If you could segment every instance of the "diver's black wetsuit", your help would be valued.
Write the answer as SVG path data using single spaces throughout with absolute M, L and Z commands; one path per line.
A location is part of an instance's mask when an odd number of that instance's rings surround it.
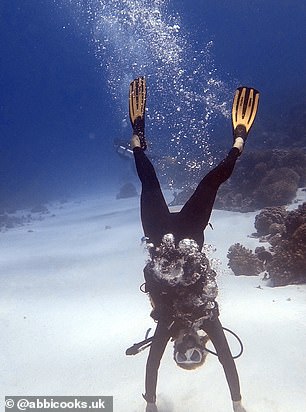
M 191 238 L 195 240 L 201 250 L 204 240 L 204 230 L 208 223 L 219 186 L 229 178 L 234 168 L 239 152 L 238 148 L 232 148 L 225 159 L 202 179 L 194 193 L 179 212 L 172 213 L 170 212 L 163 196 L 159 182 L 152 164 L 142 149 L 137 147 L 133 149 L 137 172 L 142 184 L 141 201 L 141 218 L 145 236 L 155 245 L 159 245 L 164 234 L 173 233 L 176 243 L 185 238 Z
M 176 243 L 185 238 L 195 239 L 201 250 L 204 240 L 204 230 L 208 223 L 219 186 L 229 178 L 234 168 L 239 152 L 238 148 L 232 148 L 225 159 L 202 179 L 194 193 L 180 211 L 176 213 L 170 213 L 164 198 L 153 166 L 142 149 L 137 147 L 133 149 L 137 171 L 142 184 L 141 203 L 141 218 L 145 236 L 155 245 L 159 245 L 164 235 L 168 233 L 173 233 Z M 239 380 L 235 364 L 231 354 L 219 318 L 213 320 L 204 320 L 201 327 L 208 335 L 214 346 L 224 370 L 233 401 L 241 400 Z M 171 336 L 168 325 L 160 320 L 157 325 L 147 361 L 146 374 L 146 388 L 145 399 L 149 402 L 155 402 L 158 370 L 163 353 Z

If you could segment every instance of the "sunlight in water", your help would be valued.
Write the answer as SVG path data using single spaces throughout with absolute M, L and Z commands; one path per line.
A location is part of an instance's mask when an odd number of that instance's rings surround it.
M 162 0 L 100 0 L 74 1 L 70 0 L 70 7 L 74 8 L 76 15 L 81 17 L 91 31 L 95 54 L 106 74 L 111 94 L 117 105 L 116 109 L 123 120 L 123 127 L 129 125 L 127 110 L 127 97 L 129 84 L 132 79 L 140 75 L 146 75 L 148 87 L 147 118 L 147 135 L 150 145 L 157 157 L 174 155 L 175 162 L 183 165 L 184 169 L 194 173 L 201 168 L 205 151 L 205 163 L 213 163 L 209 148 L 209 140 L 212 121 L 219 117 L 229 117 L 229 94 L 226 84 L 219 78 L 211 55 L 212 41 L 203 39 L 203 43 L 199 44 L 192 43 L 189 35 L 184 28 L 179 14 L 170 10 L 171 2 Z M 201 154 L 198 159 L 195 155 L 197 152 Z

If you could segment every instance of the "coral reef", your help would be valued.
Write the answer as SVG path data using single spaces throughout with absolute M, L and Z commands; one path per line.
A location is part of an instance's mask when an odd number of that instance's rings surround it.
M 257 259 L 262 262 L 262 268 L 266 273 L 266 277 L 270 279 L 271 286 L 281 286 L 291 284 L 306 283 L 306 202 L 294 210 L 289 212 L 280 207 L 265 208 L 255 217 L 255 226 L 257 230 L 257 234 L 261 240 L 270 243 L 266 249 L 264 246 L 256 248 L 254 253 L 238 244 L 231 246 L 228 253 L 229 262 L 228 264 L 235 274 L 240 274 L 248 269 L 248 274 L 254 273 L 260 269 L 260 265 L 256 266 Z
M 230 247 L 227 256 L 229 260 L 228 264 L 229 268 L 233 271 L 235 275 L 239 276 L 240 275 L 247 275 L 252 276 L 257 275 L 263 271 L 263 263 L 251 250 L 246 248 L 240 244 L 236 243 Z
M 222 185 L 218 193 L 216 200 L 215 207 L 223 209 L 229 209 L 243 212 L 260 209 L 264 207 L 275 206 L 281 206 L 290 203 L 296 195 L 297 187 L 303 187 L 306 183 L 306 154 L 303 149 L 283 150 L 273 150 L 245 152 L 239 161 L 234 172 L 227 185 Z
M 278 286 L 306 282 L 306 201 L 295 210 L 288 213 L 284 221 L 285 231 L 276 240 L 272 233 L 269 242 L 271 245 L 272 257 L 271 261 L 267 264 L 267 269 L 273 286 Z
M 182 205 L 185 204 L 187 200 L 191 197 L 195 190 L 195 188 L 188 186 L 183 190 L 178 192 L 174 192 L 173 194 L 174 198 L 172 202 L 169 203 L 169 207 L 170 206 Z
M 275 225 L 275 224 L 280 225 L 284 225 L 284 220 L 287 215 L 287 211 L 286 211 L 285 207 L 267 207 L 260 212 L 255 218 L 255 227 L 259 236 L 267 235 L 267 234 L 271 233 L 271 225 Z M 274 226 L 274 233 L 275 231 L 275 226 Z
M 18 226 L 21 226 L 27 222 L 28 220 L 24 217 L 11 216 L 5 213 L 1 214 L 0 215 L 0 231 L 5 231 L 9 229 L 11 229 Z
M 51 213 L 45 205 L 40 204 L 33 208 L 29 211 L 25 210 L 21 211 L 14 211 L 12 210 L 9 212 L 0 211 L 0 232 L 3 232 L 13 228 L 26 225 L 35 220 L 41 220 L 45 217 L 43 216 Z
M 304 149 L 295 148 L 291 150 L 270 149 L 250 152 L 246 151 L 237 162 L 234 173 L 228 181 L 220 187 L 216 199 L 214 206 L 215 208 L 235 211 L 246 212 L 257 210 L 264 207 L 281 206 L 290 203 L 296 195 L 297 188 L 305 186 L 306 182 L 306 153 Z M 176 195 L 171 205 L 177 205 L 185 203 L 191 195 L 190 185 Z
M 274 206 L 287 204 L 291 202 L 294 198 L 297 191 L 300 178 L 298 174 L 294 171 L 286 167 L 279 168 L 273 169 L 266 174 L 263 178 L 258 186 L 254 192 L 254 199 L 256 199 L 256 207 Z
M 138 196 L 136 188 L 133 183 L 125 183 L 120 189 L 120 190 L 116 197 L 118 199 L 129 198 Z

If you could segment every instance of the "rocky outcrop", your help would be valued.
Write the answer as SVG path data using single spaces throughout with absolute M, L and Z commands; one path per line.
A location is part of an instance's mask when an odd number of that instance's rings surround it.
M 227 184 L 220 187 L 215 204 L 216 208 L 245 212 L 261 209 L 264 207 L 281 206 L 285 205 L 291 202 L 296 195 L 297 188 L 305 186 L 306 182 L 306 153 L 304 149 L 282 150 L 273 150 L 245 152 L 237 164 L 234 172 Z
M 136 188 L 133 183 L 126 183 L 120 188 L 119 192 L 116 197 L 118 199 L 129 198 L 138 196 Z
M 227 256 L 229 260 L 228 265 L 235 275 L 239 276 L 240 275 L 247 275 L 252 276 L 260 274 L 263 270 L 263 263 L 251 250 L 246 248 L 240 244 L 236 243 L 230 247 Z
M 306 154 L 305 149 L 297 149 L 287 150 L 274 149 L 249 152 L 246 150 L 237 162 L 234 172 L 229 180 L 220 187 L 215 202 L 214 207 L 218 209 L 246 212 L 262 209 L 263 207 L 282 206 L 291 202 L 296 195 L 297 188 L 305 186 L 306 182 Z M 186 188 L 176 195 L 171 205 L 180 205 L 185 203 L 193 192 L 190 188 L 190 185 L 185 185 Z
M 262 210 L 255 218 L 255 227 L 259 236 L 268 235 L 266 234 L 271 234 L 271 231 L 275 232 L 280 232 L 284 226 L 285 218 L 288 214 L 285 207 L 269 207 Z M 276 229 L 279 228 L 279 230 Z
M 257 235 L 263 241 L 268 242 L 268 246 L 264 246 L 256 248 L 255 253 L 238 244 L 231 246 L 228 253 L 229 262 L 228 265 L 236 275 L 242 274 L 257 274 L 264 270 L 272 286 L 281 286 L 291 284 L 306 283 L 306 201 L 295 210 L 288 212 L 283 208 L 276 207 L 263 209 L 255 218 L 255 226 L 257 230 Z M 258 260 L 262 262 L 261 267 Z

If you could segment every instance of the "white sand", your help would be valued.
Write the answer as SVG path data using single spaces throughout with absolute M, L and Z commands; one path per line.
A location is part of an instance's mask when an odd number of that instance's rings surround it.
M 0 234 L 0 327 L 1 402 L 5 395 L 114 395 L 114 412 L 144 411 L 145 404 L 141 396 L 144 386 L 144 371 L 147 352 L 131 357 L 125 357 L 125 349 L 133 343 L 143 339 L 146 329 L 154 326 L 150 314 L 150 305 L 146 296 L 138 291 L 138 287 L 143 281 L 142 270 L 146 255 L 140 243 L 142 232 L 139 220 L 138 199 L 115 200 L 114 196 L 100 197 L 50 207 L 55 215 Z M 214 230 L 206 229 L 206 242 L 218 247 L 214 257 L 222 261 L 218 282 L 220 287 L 219 300 L 222 323 L 240 335 L 245 347 L 244 355 L 237 360 L 244 404 L 248 412 L 306 412 L 306 285 L 270 288 L 258 277 L 235 277 L 227 268 L 226 252 L 229 246 L 236 241 L 254 249 L 258 240 L 246 237 L 254 231 L 254 213 L 245 214 L 215 211 L 212 216 Z M 197 371 L 188 372 L 178 369 L 172 359 L 172 349 L 170 343 L 161 364 L 158 386 L 158 403 L 160 412 L 184 411 L 230 412 L 232 408 L 229 393 L 222 368 L 216 357 L 210 355 L 205 365 Z M 230 338 L 233 352 L 237 349 L 237 343 Z

